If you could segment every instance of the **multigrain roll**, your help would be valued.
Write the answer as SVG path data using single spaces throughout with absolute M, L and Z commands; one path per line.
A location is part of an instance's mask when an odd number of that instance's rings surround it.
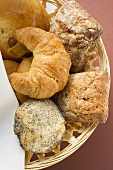
M 64 136 L 66 131 L 65 128 L 65 121 L 57 106 L 55 105 L 53 101 L 49 99 L 37 100 L 29 99 L 29 100 L 23 103 L 18 109 L 16 113 L 15 120 L 14 130 L 20 141 L 20 143 L 24 150 L 29 151 L 27 152 L 42 153 L 47 153 L 51 151 L 58 146 L 61 142 Z
M 50 32 L 51 32 L 57 35 L 62 41 L 64 45 L 66 50 L 70 56 L 71 58 L 72 63 L 71 70 L 72 73 L 86 71 L 89 67 L 89 61 L 91 61 L 96 57 L 95 48 L 96 43 L 98 40 L 103 31 L 103 30 L 99 23 L 89 14 L 77 3 L 76 4 L 75 0 L 70 0 L 72 1 L 67 1 L 58 11 L 55 17 L 53 17 L 52 22 L 50 28 Z
M 103 123 L 107 120 L 108 114 L 108 106 L 109 86 L 109 77 L 107 72 L 105 71 L 92 71 L 90 72 L 85 72 L 81 73 L 73 74 L 70 75 L 69 78 L 67 85 L 64 89 L 64 90 L 54 95 L 53 99 L 59 108 L 62 114 L 68 123 L 69 122 L 77 122 L 88 123 L 92 122 L 99 123 Z

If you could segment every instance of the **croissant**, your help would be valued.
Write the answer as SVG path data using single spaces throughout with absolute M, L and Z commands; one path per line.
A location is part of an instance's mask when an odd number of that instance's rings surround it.
M 65 49 L 61 41 L 55 34 L 48 32 L 45 31 L 41 29 L 32 27 L 27 27 L 16 31 L 15 35 L 16 39 L 26 46 L 32 53 L 33 51 L 33 58 L 30 70 L 28 72 L 20 73 L 15 72 L 15 73 L 10 74 L 9 79 L 11 84 L 15 91 L 16 91 L 22 94 L 27 95 L 32 98 L 40 99 L 44 98 L 48 98 L 64 88 L 66 84 L 68 79 L 71 62 L 70 58 Z
M 18 69 L 15 71 L 21 73 L 29 71 L 29 70 L 31 66 L 32 61 L 32 57 L 28 57 L 30 58 L 24 58 L 19 65 Z M 27 96 L 22 94 L 15 91 L 16 96 L 19 101 L 21 104 L 28 100 L 30 98 Z
M 17 41 L 13 35 L 13 33 L 15 30 L 30 26 L 35 27 L 37 27 L 45 30 L 49 30 L 50 26 L 49 16 L 48 15 L 45 9 L 41 3 L 40 4 L 39 0 L 0 0 L 0 49 L 5 60 L 6 59 L 20 60 L 25 54 L 29 52 L 27 48 Z

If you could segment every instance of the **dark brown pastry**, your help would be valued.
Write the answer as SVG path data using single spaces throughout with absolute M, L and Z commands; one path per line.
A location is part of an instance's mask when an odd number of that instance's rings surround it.
M 101 34 L 102 34 L 103 30 L 99 23 L 89 14 L 77 3 L 76 4 L 75 0 L 73 0 L 66 2 L 58 11 L 58 12 L 54 18 L 53 19 L 50 28 L 50 32 L 51 32 L 57 35 L 62 41 L 64 45 L 66 50 L 70 56 L 72 61 L 71 72 L 75 73 L 76 72 L 81 72 L 87 70 L 87 69 L 89 66 L 89 65 L 88 61 L 93 60 L 96 56 L 94 51 L 95 45 Z

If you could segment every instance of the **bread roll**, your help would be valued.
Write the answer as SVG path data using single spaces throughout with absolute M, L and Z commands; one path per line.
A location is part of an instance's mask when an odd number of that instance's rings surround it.
M 65 121 L 56 105 L 49 99 L 39 100 L 32 100 L 30 99 L 21 105 L 18 109 L 16 113 L 15 120 L 14 130 L 20 141 L 20 143 L 24 150 L 29 151 L 27 152 L 42 153 L 47 153 L 51 151 L 58 146 L 61 142 L 64 136 L 66 131 L 65 126 Z
M 25 54 L 29 52 L 27 48 L 16 40 L 14 36 L 14 34 L 15 30 L 29 26 L 43 28 L 41 29 L 48 30 L 49 30 L 50 24 L 48 15 L 45 9 L 38 0 L 0 0 L 0 49 L 2 52 L 4 59 L 11 59 L 18 60 L 22 58 Z
M 71 73 L 86 71 L 89 66 L 89 62 L 90 60 L 94 60 L 97 56 L 94 50 L 96 44 L 99 38 L 103 31 L 102 27 L 101 26 L 91 15 L 87 13 L 87 11 L 80 6 L 75 0 L 70 0 L 72 1 L 67 1 L 58 11 L 55 17 L 53 17 L 50 29 L 50 33 L 51 32 L 57 35 L 62 41 L 64 45 L 66 50 L 70 56 L 71 58 L 72 64 L 71 69 Z
M 93 71 L 89 72 L 85 72 L 81 73 L 73 74 L 70 75 L 69 78 L 67 85 L 64 89 L 64 90 L 54 95 L 54 100 L 67 122 L 73 122 L 92 123 L 90 122 L 99 123 L 103 123 L 107 120 L 108 114 L 108 107 L 109 87 L 109 77 L 107 72 L 105 71 Z

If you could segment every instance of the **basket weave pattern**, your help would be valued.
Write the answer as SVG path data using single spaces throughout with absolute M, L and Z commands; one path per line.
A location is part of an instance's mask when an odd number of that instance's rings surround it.
M 77 123 L 73 126 L 75 127 L 72 127 L 68 125 L 67 132 L 67 133 L 60 146 L 52 151 L 51 153 L 47 154 L 39 154 L 35 155 L 35 157 L 35 159 L 37 155 L 37 159 L 35 161 L 31 161 L 33 160 L 32 158 L 34 155 L 31 153 L 27 153 L 26 151 L 26 163 L 25 170 L 37 170 L 45 168 L 55 164 L 61 161 L 72 154 L 73 153 L 81 146 L 83 145 L 85 141 L 89 138 L 94 131 L 98 125 L 99 124 L 91 124 L 86 127 L 79 123 Z M 100 65 L 101 70 L 107 70 L 110 76 L 110 68 L 108 59 L 107 54 L 102 40 L 101 37 L 96 47 L 96 50 L 98 54 L 99 65 Z M 47 3 L 49 3 L 55 6 L 56 7 L 55 11 L 49 14 L 50 16 L 50 18 L 54 16 L 60 6 L 61 6 L 60 1 L 48 0 L 41 0 L 42 5 L 43 4 L 45 8 L 47 7 Z M 63 145 L 63 149 L 62 147 Z

